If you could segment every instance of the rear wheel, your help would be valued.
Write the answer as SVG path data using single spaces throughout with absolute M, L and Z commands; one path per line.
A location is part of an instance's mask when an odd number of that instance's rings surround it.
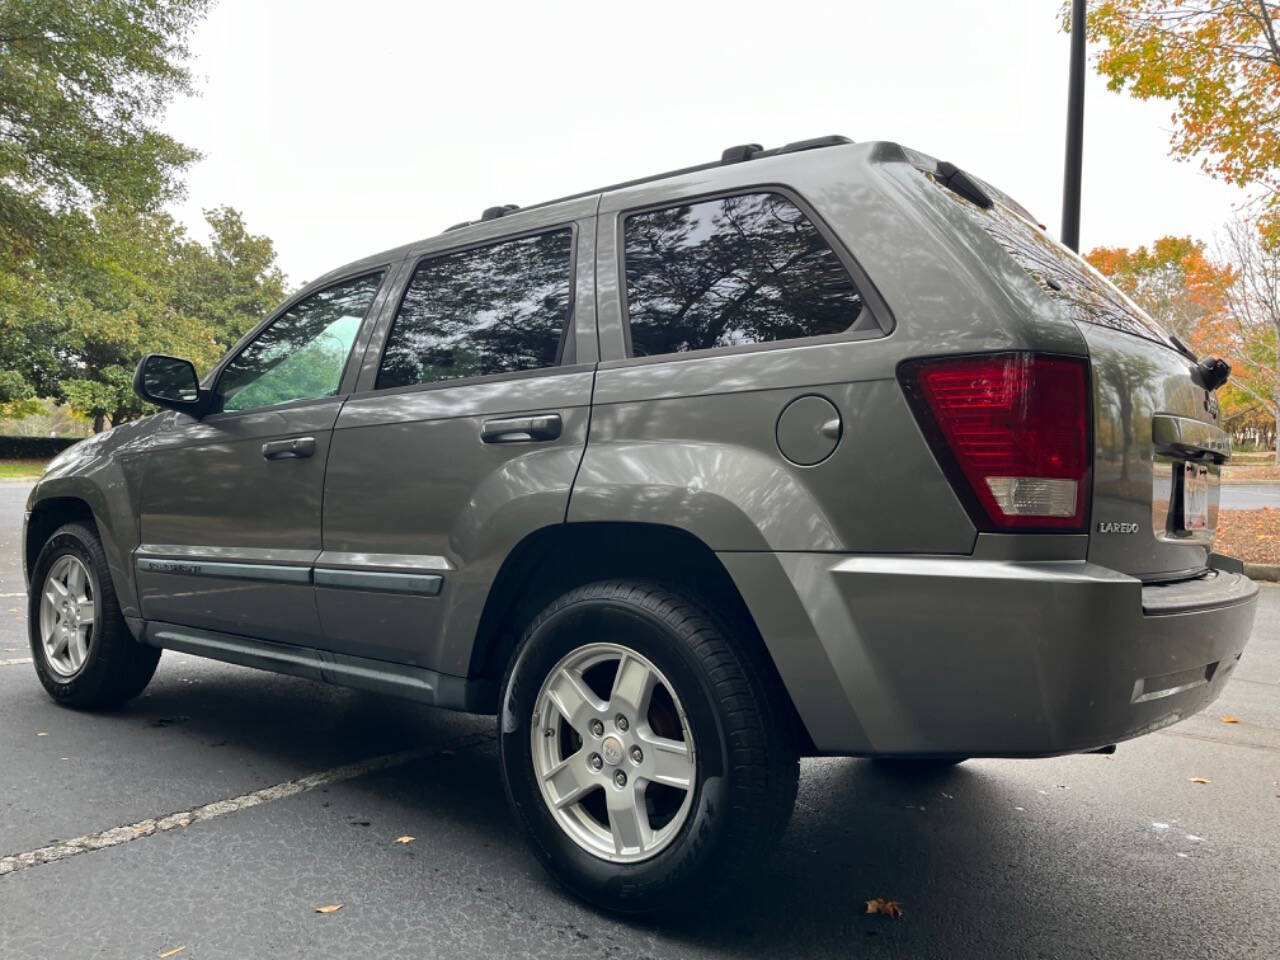
M 613 580 L 578 588 L 557 599 L 528 627 L 505 678 L 499 747 L 508 797 L 547 870 L 575 894 L 609 909 L 640 913 L 686 903 L 766 857 L 785 828 L 796 794 L 799 762 L 784 710 L 765 670 L 750 651 L 730 642 L 728 630 L 697 602 L 657 583 Z
M 76 707 L 99 707 L 117 705 L 137 696 L 152 678 L 161 651 L 141 645 L 132 636 L 121 614 L 103 549 L 95 532 L 85 524 L 73 523 L 59 528 L 42 548 L 32 569 L 29 609 L 29 637 L 36 671 L 45 689 L 57 702 Z

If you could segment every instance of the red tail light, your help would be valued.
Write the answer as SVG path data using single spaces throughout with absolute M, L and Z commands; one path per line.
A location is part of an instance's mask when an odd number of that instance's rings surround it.
M 1090 468 L 1090 402 L 1086 359 L 1027 353 L 1005 353 L 904 362 L 898 375 L 925 435 L 979 529 L 989 531 L 1021 531 L 1086 532 Z

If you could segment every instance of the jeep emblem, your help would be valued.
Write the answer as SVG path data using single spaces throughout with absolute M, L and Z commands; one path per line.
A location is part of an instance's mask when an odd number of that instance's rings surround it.
M 1099 533 L 1108 534 L 1114 533 L 1131 534 L 1138 532 L 1139 524 L 1135 522 L 1121 521 L 1099 521 L 1097 529 Z

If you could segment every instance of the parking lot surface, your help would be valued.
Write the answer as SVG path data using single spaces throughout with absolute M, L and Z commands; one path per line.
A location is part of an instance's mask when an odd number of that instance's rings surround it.
M 413 704 L 167 653 L 145 695 L 118 712 L 78 713 L 50 703 L 29 664 L 19 546 L 24 485 L 0 484 L 0 859 L 0 958 L 147 958 L 181 947 L 180 959 L 265 957 L 613 957 L 1274 957 L 1280 938 L 1280 587 L 1264 586 L 1254 638 L 1221 699 L 1209 711 L 1165 731 L 1120 746 L 1116 754 L 1031 761 L 973 760 L 937 778 L 902 780 L 861 759 L 805 760 L 797 809 L 777 857 L 724 897 L 677 916 L 623 922 L 563 895 L 526 850 L 502 795 L 490 720 L 428 710 Z M 902 902 L 901 919 L 865 915 L 865 901 L 877 896 Z
M 1280 507 L 1280 483 L 1273 482 L 1262 484 L 1223 484 L 1220 489 L 1220 506 L 1224 509 L 1246 509 L 1251 510 Z

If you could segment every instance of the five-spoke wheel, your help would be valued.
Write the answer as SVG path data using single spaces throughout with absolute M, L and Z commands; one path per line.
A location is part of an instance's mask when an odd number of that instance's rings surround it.
M 93 635 L 95 616 L 95 606 L 92 583 L 88 570 L 77 556 L 66 554 L 57 559 L 46 574 L 40 601 L 40 634 L 48 664 L 59 676 L 70 677 L 79 671 L 85 662 Z
M 684 712 L 669 682 L 651 662 L 634 650 L 616 643 L 592 643 L 572 651 L 551 670 L 537 696 L 531 733 L 533 760 L 543 798 L 559 824 L 583 848 L 610 861 L 625 862 L 651 857 L 671 842 L 689 814 L 695 777 L 695 746 Z
M 32 590 L 28 613 L 30 641 L 36 672 L 49 694 L 60 703 L 80 707 L 100 707 L 121 704 L 141 692 L 153 674 L 161 651 L 137 642 L 120 611 L 105 552 L 94 528 L 76 521 L 58 528 L 43 545 L 31 569 Z
M 576 894 L 609 909 L 642 913 L 688 905 L 758 865 L 783 831 L 795 797 L 798 766 L 791 718 L 753 636 L 732 637 L 723 620 L 685 592 L 651 581 L 615 580 L 587 584 L 565 592 L 531 621 L 512 656 L 503 684 L 499 741 L 505 788 L 515 813 L 529 833 L 533 849 L 553 875 Z

